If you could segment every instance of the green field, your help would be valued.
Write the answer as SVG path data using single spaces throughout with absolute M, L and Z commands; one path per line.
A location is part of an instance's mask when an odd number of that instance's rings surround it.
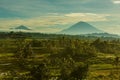
M 120 43 L 118 40 L 114 40 L 108 41 L 98 39 L 94 40 L 70 39 L 72 38 L 63 37 L 59 37 L 61 38 L 47 39 L 34 39 L 30 38 L 18 39 L 14 39 L 10 38 L 6 39 L 1 39 L 0 42 L 0 80 L 120 80 L 120 74 L 119 76 L 120 70 L 120 53 L 119 49 L 120 47 Z

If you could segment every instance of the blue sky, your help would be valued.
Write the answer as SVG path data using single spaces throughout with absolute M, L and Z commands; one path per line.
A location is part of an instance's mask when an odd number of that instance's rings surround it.
M 15 27 L 21 25 L 25 25 L 30 27 L 31 29 L 42 32 L 56 32 L 69 27 L 74 24 L 80 21 L 84 21 L 89 23 L 100 29 L 110 33 L 120 34 L 120 0 L 0 0 L 0 29 L 7 29 Z

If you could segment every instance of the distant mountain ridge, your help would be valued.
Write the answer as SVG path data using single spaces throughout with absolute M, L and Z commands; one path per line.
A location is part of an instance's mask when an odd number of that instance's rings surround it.
M 107 33 L 94 33 L 90 34 L 85 34 L 82 36 L 89 36 L 102 37 L 111 37 L 116 38 L 120 38 L 120 35 Z
M 61 31 L 60 33 L 63 34 L 70 34 L 74 35 L 85 34 L 98 33 L 104 33 L 104 31 L 98 29 L 91 25 L 86 22 L 79 22 L 66 29 Z

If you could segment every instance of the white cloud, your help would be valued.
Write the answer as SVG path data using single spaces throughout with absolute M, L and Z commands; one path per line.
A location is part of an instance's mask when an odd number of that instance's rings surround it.
M 116 4 L 120 4 L 120 0 L 113 0 L 113 3 Z
M 69 13 L 71 14 L 66 14 L 64 15 L 72 19 L 72 17 L 74 21 L 74 19 L 77 20 L 90 22 L 89 21 L 95 22 L 98 21 L 107 21 L 107 18 L 106 17 L 111 15 L 107 14 L 101 14 L 87 13 Z
M 85 16 L 85 14 L 81 13 L 72 13 L 68 14 L 65 14 L 65 16 L 72 17 L 78 17 Z
M 86 17 L 91 16 L 99 16 L 97 14 L 91 13 L 69 13 L 71 14 L 66 14 L 66 16 L 71 17 L 83 17 L 88 16 Z

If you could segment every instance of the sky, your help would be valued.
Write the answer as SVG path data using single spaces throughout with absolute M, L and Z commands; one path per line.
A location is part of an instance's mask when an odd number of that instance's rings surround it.
M 83 21 L 87 22 L 99 29 L 109 33 L 120 34 L 120 0 L 0 0 L 0 29 L 7 29 L 14 28 L 20 25 L 24 25 L 27 26 L 33 30 L 37 31 L 38 32 L 46 32 L 51 33 L 58 32 L 69 27 L 74 24 L 78 22 Z

